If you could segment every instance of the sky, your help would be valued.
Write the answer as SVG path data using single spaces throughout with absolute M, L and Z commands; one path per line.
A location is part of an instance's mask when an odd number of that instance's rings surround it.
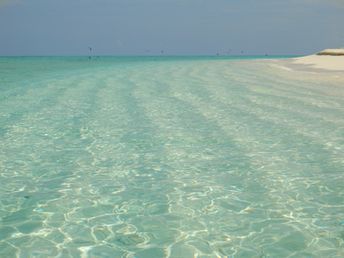
M 251 55 L 300 55 L 313 53 L 326 48 L 344 47 L 344 0 L 96 0 L 0 0 L 0 55 L 88 55 L 90 45 L 94 55 L 158 55 L 162 54 L 167 55 L 213 55 L 217 53 L 224 55 L 236 55 L 240 54 Z

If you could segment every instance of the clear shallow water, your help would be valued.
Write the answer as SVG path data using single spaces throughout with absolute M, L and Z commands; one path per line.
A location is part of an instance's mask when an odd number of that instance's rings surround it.
M 344 257 L 344 74 L 297 72 L 282 70 L 275 61 L 214 59 L 210 58 L 102 58 L 90 61 L 85 58 L 0 58 L 0 257 L 177 257 Z

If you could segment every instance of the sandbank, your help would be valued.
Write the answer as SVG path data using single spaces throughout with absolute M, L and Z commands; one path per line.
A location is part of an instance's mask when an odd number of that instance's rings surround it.
M 292 63 L 296 64 L 305 65 L 309 67 L 310 68 L 320 69 L 334 71 L 344 71 L 344 55 L 342 56 L 319 55 L 318 55 L 309 55 L 311 56 L 307 56 L 298 58 L 294 58 L 292 59 Z

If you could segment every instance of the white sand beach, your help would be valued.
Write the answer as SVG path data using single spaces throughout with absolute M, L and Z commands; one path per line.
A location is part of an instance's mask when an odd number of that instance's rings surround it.
M 344 49 L 327 49 L 322 51 L 317 54 L 298 58 L 295 58 L 292 60 L 294 64 L 306 65 L 310 67 L 311 68 L 322 69 L 334 71 L 344 71 Z

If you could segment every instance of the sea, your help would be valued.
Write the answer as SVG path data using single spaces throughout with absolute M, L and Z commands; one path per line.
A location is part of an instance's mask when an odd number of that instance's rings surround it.
M 53 257 L 187 258 L 296 257 L 344 257 L 344 73 L 283 66 L 288 57 L 154 57 L 0 57 L 0 258 Z

